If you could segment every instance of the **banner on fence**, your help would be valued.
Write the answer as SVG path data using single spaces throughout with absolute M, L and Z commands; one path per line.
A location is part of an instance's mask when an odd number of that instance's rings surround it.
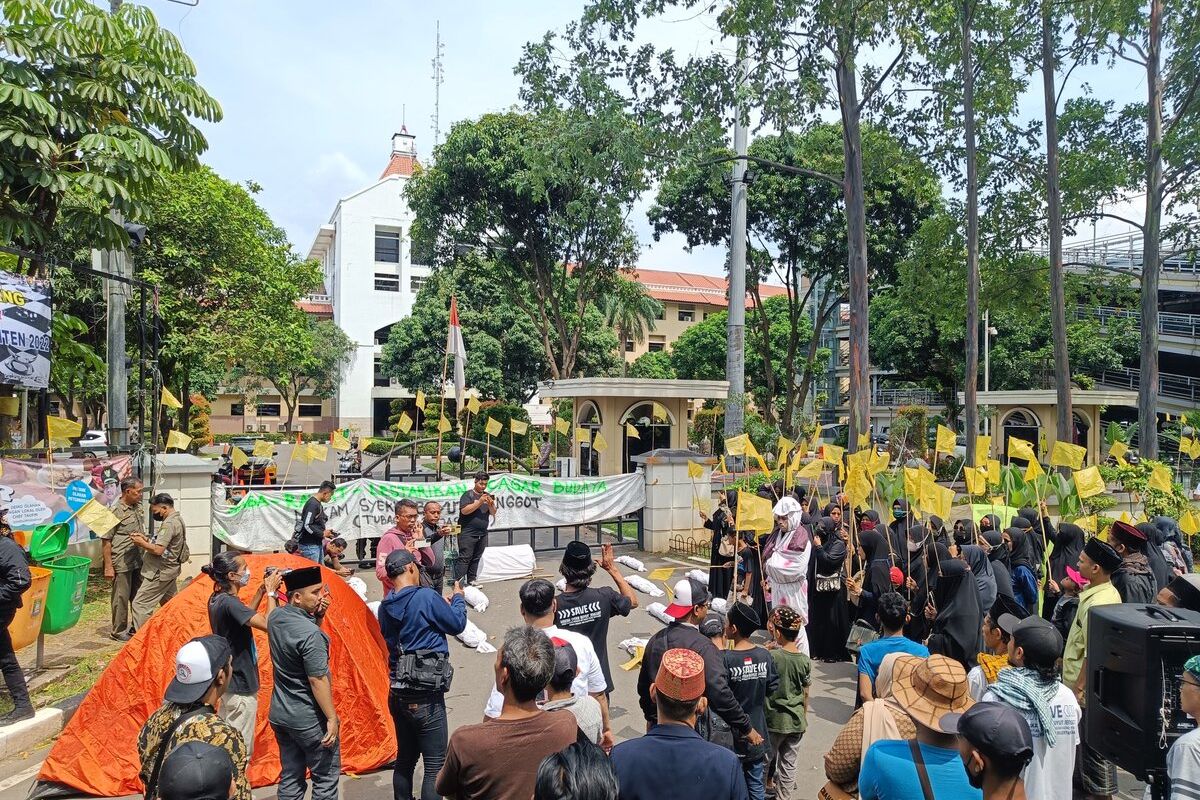
M 497 515 L 492 524 L 496 528 L 538 528 L 582 524 L 620 517 L 643 508 L 645 501 L 644 475 L 637 473 L 601 478 L 559 479 L 503 473 L 490 477 L 487 490 L 497 498 Z M 469 479 L 424 483 L 404 483 L 359 479 L 338 486 L 325 510 L 329 518 L 328 527 L 347 540 L 378 537 L 394 525 L 394 506 L 399 499 L 410 498 L 420 506 L 431 500 L 443 505 L 442 520 L 457 521 L 460 498 L 474 483 Z M 214 486 L 212 509 L 212 532 L 231 547 L 252 551 L 277 550 L 292 536 L 300 510 L 312 492 L 250 490 L 243 496 L 227 502 L 225 486 Z
M 72 543 L 91 539 L 91 530 L 72 516 L 93 497 L 108 506 L 119 496 L 119 482 L 132 473 L 132 458 L 126 455 L 116 457 L 54 458 L 53 462 L 3 459 L 0 477 L 0 506 L 8 508 L 8 522 L 15 531 L 29 531 L 39 525 L 70 520 Z
M 45 389 L 49 386 L 52 288 L 49 280 L 35 280 L 0 270 L 0 382 L 30 389 Z

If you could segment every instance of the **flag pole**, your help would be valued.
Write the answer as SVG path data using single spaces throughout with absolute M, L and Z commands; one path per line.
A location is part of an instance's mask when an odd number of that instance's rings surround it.
M 510 456 L 510 473 L 514 473 L 514 460 L 515 440 L 515 436 L 513 432 L 510 418 L 509 422 L 510 436 L 510 446 L 509 450 Z
M 443 435 L 441 421 L 444 417 L 445 395 L 445 387 L 449 356 L 449 347 L 445 352 L 440 387 L 441 399 L 440 403 L 438 427 L 437 458 L 436 466 L 437 478 L 440 482 L 442 475 L 442 457 Z

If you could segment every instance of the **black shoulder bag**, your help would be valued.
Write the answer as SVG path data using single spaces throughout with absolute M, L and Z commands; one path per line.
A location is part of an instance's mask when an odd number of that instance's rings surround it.
M 172 723 L 165 732 L 160 742 L 155 758 L 149 781 L 145 788 L 145 800 L 156 800 L 157 790 L 161 768 L 168 751 L 173 737 L 184 722 L 191 718 L 203 713 L 216 713 L 211 706 L 205 705 L 182 713 Z
M 935 800 L 930 778 L 926 768 L 922 752 L 918 744 L 915 739 L 910 739 L 908 742 L 914 761 L 925 800 Z

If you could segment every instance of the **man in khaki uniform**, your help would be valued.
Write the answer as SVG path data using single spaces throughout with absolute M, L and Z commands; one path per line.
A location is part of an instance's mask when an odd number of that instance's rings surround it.
M 141 578 L 142 550 L 135 545 L 131 537 L 135 533 L 144 535 L 144 521 L 141 508 L 142 481 L 134 477 L 127 477 L 120 482 L 120 498 L 109 508 L 119 520 L 117 525 L 101 536 L 105 578 L 112 581 L 111 600 L 111 612 L 112 626 L 110 637 L 118 641 L 127 641 L 132 634 L 130 627 L 130 605 L 138 590 Z
M 132 538 L 135 545 L 143 550 L 140 585 L 132 605 L 134 629 L 140 629 L 155 610 L 175 596 L 182 563 L 190 557 L 186 541 L 186 530 L 181 514 L 175 509 L 173 499 L 169 494 L 160 493 L 151 500 L 151 514 L 159 524 L 152 541 L 139 534 L 134 534 Z

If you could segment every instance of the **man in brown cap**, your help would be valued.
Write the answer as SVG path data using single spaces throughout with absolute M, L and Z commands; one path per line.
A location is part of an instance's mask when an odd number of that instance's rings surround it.
M 666 797 L 697 797 L 745 800 L 749 796 L 738 758 L 729 750 L 704 740 L 695 731 L 696 718 L 706 710 L 705 687 L 705 660 L 692 650 L 674 648 L 663 653 L 655 678 L 649 690 L 657 706 L 657 722 L 644 737 L 623 742 L 614 747 L 611 754 L 612 765 L 618 779 L 621 800 L 661 800 Z
M 964 712 L 973 705 L 966 674 L 961 664 L 943 655 L 934 655 L 922 660 L 904 659 L 897 663 L 893 676 L 893 698 L 916 722 L 916 740 L 880 740 L 871 745 L 863 759 L 858 783 L 861 800 L 909 800 L 934 797 L 931 787 L 937 786 L 937 797 L 981 798 L 979 790 L 971 786 L 959 754 L 955 735 L 942 732 L 941 721 L 947 714 Z

